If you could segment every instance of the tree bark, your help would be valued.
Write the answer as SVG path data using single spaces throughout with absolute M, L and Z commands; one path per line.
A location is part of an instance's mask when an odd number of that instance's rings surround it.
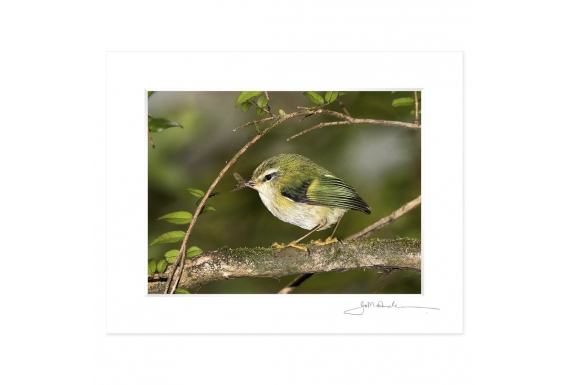
M 308 245 L 309 252 L 290 247 L 282 249 L 256 247 L 231 249 L 226 247 L 216 251 L 207 252 L 186 261 L 177 287 L 187 289 L 203 285 L 211 281 L 245 277 L 279 277 L 296 274 L 338 272 L 356 269 L 402 269 L 421 270 L 421 244 L 419 240 L 406 238 L 389 240 L 372 238 L 335 243 L 323 246 Z M 148 294 L 162 294 L 172 265 L 163 273 L 149 276 Z

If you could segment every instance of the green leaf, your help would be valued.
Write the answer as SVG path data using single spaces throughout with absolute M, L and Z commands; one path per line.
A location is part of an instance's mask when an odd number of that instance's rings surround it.
M 159 132 L 166 129 L 173 127 L 178 127 L 182 128 L 184 127 L 177 122 L 172 120 L 171 120 L 163 118 L 150 118 L 148 122 L 148 129 L 152 132 Z
M 158 273 L 163 273 L 168 265 L 167 261 L 165 259 L 161 259 L 156 265 L 156 270 L 157 268 Z
M 346 92 L 339 92 L 339 96 L 341 96 L 346 95 Z
M 161 235 L 152 242 L 149 247 L 150 247 L 161 244 L 178 242 L 183 240 L 185 236 L 185 232 L 181 231 L 170 231 L 172 232 L 168 232 Z
M 174 294 L 191 294 L 187 289 L 183 288 L 177 288 L 174 292 Z
M 257 100 L 257 105 L 261 107 L 265 107 L 268 103 L 268 101 L 265 95 L 266 94 L 261 94 Z
M 190 258 L 194 257 L 203 253 L 203 250 L 196 246 L 192 246 L 186 250 L 186 258 Z
M 236 107 L 246 101 L 261 94 L 263 92 L 261 91 L 242 91 L 239 95 L 236 101 L 235 106 Z
M 281 109 L 279 111 L 280 116 L 281 115 L 285 115 L 285 111 Z
M 155 260 L 153 259 L 149 260 L 148 261 L 148 275 L 151 275 L 155 273 L 157 265 Z
M 146 97 L 149 97 L 156 91 L 148 91 L 148 96 Z
M 251 104 L 249 102 L 245 102 L 241 104 L 241 107 L 243 112 L 247 112 L 251 106 Z
M 207 212 L 211 212 L 216 211 L 214 207 L 212 205 L 206 204 L 203 208 L 201 212 L 199 213 L 201 214 Z
M 220 192 L 213 192 L 209 194 L 208 198 L 210 198 L 216 196 L 220 194 Z M 196 202 L 196 206 L 198 206 L 202 201 L 203 200 L 204 200 L 204 197 L 201 198 L 203 199 L 200 199 Z
M 174 263 L 178 255 L 179 251 L 180 250 L 170 250 L 165 253 L 165 257 L 166 261 L 170 264 Z
M 192 188 L 188 188 L 187 191 L 188 192 L 192 195 L 199 198 L 201 198 L 206 194 L 201 190 Z
M 413 110 L 409 113 L 412 115 L 415 115 L 415 110 Z M 421 109 L 419 109 L 418 112 L 418 114 L 421 114 Z
M 395 99 L 392 101 L 392 105 L 393 107 L 397 107 L 413 105 L 415 104 L 415 100 L 413 98 L 408 97 L 404 98 Z
M 325 103 L 325 101 L 322 96 L 316 93 L 311 91 L 307 91 L 307 92 L 302 93 L 314 103 L 318 105 L 321 105 Z
M 266 114 L 266 113 L 267 112 L 262 109 L 258 107 L 257 109 L 256 107 L 256 113 L 258 116 L 262 116 Z
M 185 224 L 190 223 L 193 216 L 190 212 L 182 211 L 177 211 L 179 212 L 175 212 L 164 215 L 157 219 L 160 220 L 165 220 L 168 222 L 176 224 Z
M 328 91 L 330 92 L 326 92 L 325 97 L 326 98 L 324 98 L 327 103 L 331 103 L 338 98 L 339 94 L 339 92 Z

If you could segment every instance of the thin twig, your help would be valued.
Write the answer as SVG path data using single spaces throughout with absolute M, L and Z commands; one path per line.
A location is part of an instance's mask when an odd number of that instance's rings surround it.
M 342 108 L 346 115 L 351 116 L 350 114 L 344 105 L 344 103 L 339 99 L 337 99 L 339 106 Z
M 388 216 L 381 219 L 375 223 L 361 231 L 350 236 L 345 239 L 347 241 L 368 237 L 372 232 L 376 231 L 399 218 L 417 206 L 421 203 L 421 195 L 419 197 L 407 203 Z M 298 286 L 312 275 L 312 274 L 302 274 L 297 277 L 289 284 L 278 292 L 278 294 L 289 294 Z
M 219 174 L 205 194 L 206 197 L 209 197 L 216 185 L 227 171 L 246 150 L 277 125 L 287 120 L 298 116 L 315 115 L 330 115 L 349 123 L 335 122 L 337 125 L 344 124 L 372 124 L 392 126 L 398 126 L 415 129 L 419 129 L 421 127 L 412 124 L 392 121 L 377 120 L 369 119 L 356 119 L 338 112 L 329 110 L 318 109 L 307 111 L 307 110 L 290 113 L 285 115 L 275 116 L 269 112 L 273 116 L 271 117 L 251 122 L 236 128 L 235 131 L 248 126 L 269 121 L 274 120 L 271 126 L 257 134 L 256 136 L 242 147 L 226 165 Z M 198 206 L 193 216 L 179 252 L 167 281 L 164 293 L 168 293 L 169 287 L 178 265 L 183 266 L 183 262 L 185 258 L 186 246 L 188 239 L 193 228 L 202 209 L 206 203 L 207 199 L 203 199 Z M 171 286 L 171 295 L 176 288 L 176 284 Z M 182 267 L 177 275 L 177 281 L 183 271 Z M 306 130 L 300 134 L 296 135 L 297 136 L 307 132 Z
M 280 116 L 266 129 L 262 131 L 242 147 L 226 165 L 221 171 L 210 187 L 204 195 L 208 198 L 217 184 L 228 170 L 245 151 L 273 128 L 277 125 L 287 120 L 303 114 L 300 112 L 293 113 Z M 193 216 L 178 254 L 166 284 L 164 294 L 168 294 L 169 287 L 178 265 L 183 266 L 183 262 L 185 257 L 186 245 L 191 232 L 203 207 L 206 203 L 207 199 L 202 199 Z M 172 285 L 171 290 L 171 295 L 176 288 L 176 285 Z M 182 267 L 177 275 L 179 280 L 179 278 L 183 271 Z M 268 119 L 263 119 L 264 122 L 274 118 L 270 118 Z
M 383 227 L 394 221 L 413 209 L 417 207 L 421 204 L 421 195 L 415 199 L 407 203 L 398 209 L 388 216 L 383 218 L 359 232 L 352 235 L 346 238 L 345 240 L 352 240 L 367 237 L 372 233 L 379 230 Z
M 355 120 L 350 116 L 346 115 L 336 111 L 319 108 L 319 109 L 312 111 L 312 114 L 318 115 L 322 114 L 324 115 L 328 115 L 336 117 L 336 118 L 348 121 Z
M 267 91 L 263 91 L 265 92 L 266 99 L 269 101 L 270 99 Z
M 297 277 L 290 283 L 285 287 L 278 292 L 278 294 L 289 294 L 307 279 L 311 277 L 314 273 L 310 273 L 308 274 L 304 274 L 300 275 Z
M 183 265 L 182 265 L 178 267 L 180 273 L 176 274 L 176 277 L 172 285 L 173 287 L 171 294 L 174 292 L 179 282 L 183 268 Z
M 348 125 L 352 124 L 346 121 L 340 121 L 338 122 L 331 122 L 321 123 L 317 125 L 311 127 L 303 131 L 288 138 L 287 141 L 289 141 L 305 133 L 313 130 L 319 128 L 326 126 L 343 125 Z
M 330 110 L 322 110 L 320 109 L 312 112 L 313 114 L 317 115 L 321 114 L 333 116 L 351 123 L 352 124 L 366 124 L 386 126 L 402 127 L 416 130 L 421 129 L 421 126 L 412 123 L 408 123 L 397 121 L 384 120 L 372 119 L 364 119 L 354 118 L 348 115 L 343 114 L 339 112 Z
M 243 125 L 233 129 L 234 132 L 243 128 L 253 125 L 255 125 L 269 121 L 274 119 L 274 117 L 270 117 L 255 121 L 251 121 Z
M 260 106 L 254 101 L 252 100 L 248 100 L 249 103 L 254 106 L 261 109 L 267 113 L 273 118 L 276 116 L 272 113 L 271 113 L 269 105 L 267 105 L 267 108 Z
M 316 115 L 328 115 L 347 122 L 346 124 L 364 124 L 386 126 L 390 126 L 407 128 L 415 130 L 421 129 L 421 125 L 417 125 L 413 123 L 408 123 L 397 121 L 370 119 L 364 119 L 354 118 L 350 116 L 336 111 L 319 108 L 319 109 L 314 110 L 301 107 L 296 107 L 304 109 L 301 111 L 285 115 L 288 119 L 294 116 L 300 116 L 302 115 L 306 117 Z M 295 136 L 301 135 L 317 127 L 315 126 L 300 133 Z M 243 126 L 238 127 L 238 129 L 246 126 L 256 124 L 251 122 Z M 258 122 L 269 120 L 269 117 L 260 121 Z
M 418 125 L 419 125 L 419 105 L 418 100 L 417 91 L 414 91 L 415 103 L 415 124 Z
M 234 156 L 226 165 L 219 174 L 205 194 L 206 197 L 210 197 L 209 196 L 217 184 L 226 172 L 247 149 L 271 130 L 272 126 L 257 135 L 239 150 Z M 184 239 L 180 251 L 174 264 L 175 267 L 179 265 L 182 260 L 183 262 L 185 255 L 185 250 L 188 239 L 191 232 L 202 209 L 206 203 L 207 199 L 202 199 L 195 212 Z M 170 276 L 167 282 L 165 290 L 165 295 L 168 291 L 168 287 L 173 276 Z M 172 285 L 171 294 L 173 293 L 177 286 Z M 178 276 L 180 276 L 183 269 L 181 268 Z M 172 272 L 174 273 L 175 269 L 173 268 Z
M 288 138 L 287 140 L 290 140 L 302 135 L 315 129 L 326 126 L 335 125 L 341 125 L 364 124 L 386 126 L 392 126 L 403 127 L 416 130 L 421 128 L 421 126 L 415 124 L 407 123 L 396 121 L 380 120 L 372 119 L 361 119 L 353 118 L 349 116 L 336 112 L 333 115 L 330 110 L 324 110 L 320 114 L 330 115 L 344 119 L 344 121 L 338 122 L 334 122 L 322 123 L 309 128 Z M 313 114 L 318 114 L 318 112 L 313 112 Z

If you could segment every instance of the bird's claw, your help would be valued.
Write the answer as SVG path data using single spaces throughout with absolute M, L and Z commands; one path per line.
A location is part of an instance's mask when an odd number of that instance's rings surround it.
M 313 241 L 314 244 L 318 246 L 321 246 L 337 242 L 339 242 L 337 238 L 333 238 L 329 237 L 324 241 L 317 240 Z
M 275 242 L 270 246 L 273 247 L 280 249 L 288 247 L 293 247 L 304 251 L 308 251 L 307 247 L 301 246 L 295 243 L 291 243 L 286 245 Z

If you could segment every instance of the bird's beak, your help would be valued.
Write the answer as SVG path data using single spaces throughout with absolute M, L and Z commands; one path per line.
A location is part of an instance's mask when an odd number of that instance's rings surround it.
M 251 188 L 255 189 L 255 188 L 257 184 L 254 180 L 250 180 L 246 182 L 245 181 L 245 186 Z
M 230 191 L 232 192 L 237 191 L 247 187 L 255 189 L 257 185 L 257 183 L 253 180 L 245 181 L 238 173 L 234 173 L 234 178 L 236 179 L 237 183 L 234 189 Z

